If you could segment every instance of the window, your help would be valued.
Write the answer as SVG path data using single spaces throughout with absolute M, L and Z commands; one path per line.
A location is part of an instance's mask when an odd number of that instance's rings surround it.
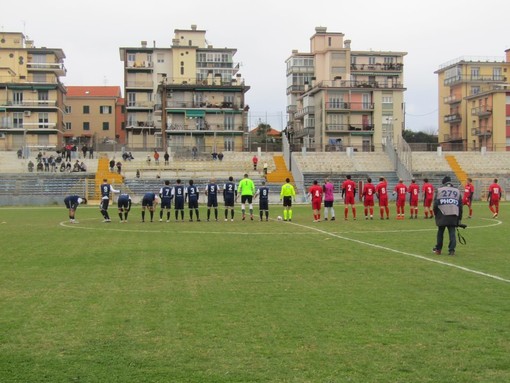
M 392 95 L 383 95 L 382 98 L 382 103 L 385 104 L 393 104 L 393 102 Z
M 131 92 L 127 94 L 128 98 L 127 105 L 129 107 L 136 106 L 136 94 L 137 93 Z
M 160 53 L 158 53 L 157 56 L 157 61 L 158 63 L 162 63 L 166 62 L 164 60 L 164 54 Z
M 471 78 L 474 79 L 478 79 L 480 75 L 480 68 L 478 67 L 472 67 L 471 70 Z
M 99 109 L 100 114 L 111 114 L 112 112 L 112 107 L 110 106 L 100 106 Z
M 235 142 L 233 137 L 225 137 L 224 142 L 224 151 L 234 151 L 234 142 Z
M 83 130 L 85 131 L 89 131 L 90 129 L 90 123 L 88 122 L 83 122 Z
M 23 92 L 21 91 L 14 91 L 13 94 L 13 104 L 16 105 L 22 105 L 23 103 Z
M 39 90 L 38 93 L 38 97 L 39 105 L 46 105 L 49 103 L 47 102 L 49 99 L 49 95 L 47 90 Z
M 84 105 L 83 108 L 83 114 L 89 114 L 90 110 L 90 107 L 88 105 Z
M 45 129 L 49 127 L 49 114 L 46 112 L 40 112 L 42 113 L 38 113 L 38 117 L 39 129 Z
M 70 106 L 65 106 L 65 113 L 67 114 L 71 114 L 72 112 L 72 107 Z
M 224 130 L 234 130 L 234 115 L 226 114 L 224 120 Z
M 66 122 L 65 125 L 65 129 L 67 130 L 71 130 L 72 128 L 72 123 L 70 122 Z
M 103 122 L 102 125 L 102 130 L 104 131 L 108 131 L 109 129 L 109 122 Z
M 480 93 L 480 86 L 472 86 L 471 89 L 471 94 L 474 95 Z
M 13 128 L 23 128 L 23 116 L 24 116 L 23 112 L 14 112 L 13 115 Z
M 374 56 L 370 56 L 368 57 L 369 61 L 369 65 L 374 65 L 376 62 L 376 58 Z
M 133 62 L 133 64 L 136 60 L 136 54 L 134 53 L 128 53 L 127 57 L 128 61 L 129 62 Z

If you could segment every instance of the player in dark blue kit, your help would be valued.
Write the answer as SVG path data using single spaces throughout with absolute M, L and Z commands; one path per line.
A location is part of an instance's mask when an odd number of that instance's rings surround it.
M 75 221 L 75 214 L 76 210 L 80 204 L 87 204 L 87 199 L 83 197 L 80 197 L 76 195 L 70 195 L 72 196 L 68 196 L 64 199 L 64 203 L 66 207 L 69 211 L 69 215 L 70 223 L 78 223 L 78 221 Z
M 159 199 L 155 193 L 149 192 L 150 193 L 145 193 L 142 200 L 142 213 L 141 211 L 142 218 L 142 222 L 145 222 L 145 211 L 147 207 L 150 213 L 150 222 L 153 222 L 154 210 L 157 205 Z
M 127 223 L 128 214 L 131 208 L 132 201 L 130 196 L 126 193 L 121 193 L 118 198 L 117 203 L 118 209 L 118 213 L 120 220 L 121 223 Z
M 101 201 L 99 206 L 100 210 L 101 213 L 104 219 L 103 222 L 107 223 L 111 222 L 111 220 L 108 213 L 108 209 L 109 203 L 111 196 L 112 193 L 118 193 L 119 191 L 120 190 L 115 190 L 107 181 L 107 179 L 103 179 L 103 183 L 100 186 Z
M 194 184 L 193 180 L 189 180 L 189 185 L 186 189 L 185 195 L 185 199 L 187 199 L 188 203 L 190 222 L 194 221 L 193 220 L 193 212 L 194 210 L 197 220 L 197 222 L 200 222 L 198 204 L 199 192 L 198 187 Z
M 178 220 L 179 213 L 180 211 L 181 220 L 184 220 L 184 211 L 185 193 L 185 189 L 184 185 L 181 184 L 181 180 L 177 178 L 176 183 L 172 190 L 172 195 L 174 199 L 175 219 Z
M 219 192 L 218 186 L 215 182 L 215 179 L 211 179 L 210 183 L 206 186 L 205 194 L 207 195 L 207 221 L 211 220 L 210 219 L 211 207 L 215 208 L 214 209 L 215 221 L 218 221 L 218 199 L 217 201 L 218 194 L 218 190 Z
M 255 198 L 259 197 L 259 208 L 260 222 L 261 220 L 262 222 L 264 213 L 265 213 L 265 220 L 268 221 L 269 215 L 269 189 L 266 185 L 265 181 L 262 181 L 262 185 L 257 191 L 254 197 Z
M 231 221 L 234 221 L 234 207 L 235 199 L 237 196 L 237 185 L 233 182 L 233 178 L 231 175 L 228 180 L 224 185 L 223 189 L 223 193 L 225 208 L 225 221 L 229 220 L 228 219 L 228 212 L 230 209 L 231 215 Z
M 159 221 L 162 222 L 163 218 L 163 212 L 166 208 L 166 222 L 169 222 L 170 218 L 171 201 L 173 197 L 172 194 L 172 188 L 170 185 L 170 181 L 166 180 L 163 187 L 160 189 L 159 196 L 161 200 L 161 204 L 160 217 Z

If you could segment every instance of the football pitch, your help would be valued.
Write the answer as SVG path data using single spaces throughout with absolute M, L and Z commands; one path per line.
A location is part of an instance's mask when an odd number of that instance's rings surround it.
M 188 222 L 187 210 L 184 222 L 165 222 L 140 222 L 140 206 L 133 206 L 128 223 L 120 224 L 114 205 L 109 208 L 113 223 L 103 224 L 98 207 L 79 206 L 76 217 L 80 224 L 69 224 L 65 206 L 0 208 L 0 382 L 323 382 L 467 382 L 510 382 L 510 284 L 509 231 L 510 204 L 503 203 L 498 219 L 493 219 L 486 203 L 475 203 L 473 219 L 463 221 L 470 227 L 461 231 L 468 244 L 457 246 L 457 256 L 433 255 L 437 227 L 432 219 L 394 220 L 395 210 L 391 205 L 392 220 L 365 220 L 358 204 L 358 220 L 343 220 L 343 205 L 335 205 L 337 221 L 314 223 L 310 205 L 295 206 L 292 222 L 277 221 L 275 216 L 283 214 L 280 206 L 272 205 L 270 222 L 242 221 L 238 204 L 234 222 L 224 222 L 222 208 L 218 222 L 205 222 L 205 207 L 201 207 L 201 222 Z

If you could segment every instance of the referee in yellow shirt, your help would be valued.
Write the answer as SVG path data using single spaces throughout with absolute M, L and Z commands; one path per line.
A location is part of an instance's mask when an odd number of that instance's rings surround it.
M 283 217 L 284 221 L 292 221 L 292 201 L 295 200 L 295 190 L 292 184 L 290 184 L 290 179 L 286 177 L 286 183 L 282 186 L 280 196 L 280 202 L 283 198 L 283 207 L 284 205 Z

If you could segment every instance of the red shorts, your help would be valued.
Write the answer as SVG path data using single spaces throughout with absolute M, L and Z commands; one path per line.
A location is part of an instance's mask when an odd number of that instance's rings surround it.
M 432 206 L 433 198 L 428 198 L 424 200 L 424 207 L 430 208 Z
M 312 209 L 315 210 L 320 210 L 321 208 L 321 204 L 322 200 L 314 200 L 313 198 L 312 203 Z
M 471 204 L 471 199 L 469 198 L 464 198 L 462 202 L 464 206 L 465 205 L 466 205 L 470 207 L 472 203 Z
M 418 205 L 418 198 L 412 198 L 410 201 L 410 206 L 415 207 L 419 206 Z
M 396 201 L 396 206 L 399 207 L 404 207 L 406 203 L 406 201 L 405 196 L 401 197 L 398 197 Z
M 344 203 L 344 204 L 349 205 L 354 205 L 355 203 L 355 197 L 353 196 L 345 196 Z
M 374 202 L 373 198 L 365 198 L 364 201 L 364 205 L 365 207 L 374 206 Z
M 388 205 L 388 198 L 386 197 L 384 198 L 380 198 L 379 201 L 379 206 L 382 207 L 387 207 Z

